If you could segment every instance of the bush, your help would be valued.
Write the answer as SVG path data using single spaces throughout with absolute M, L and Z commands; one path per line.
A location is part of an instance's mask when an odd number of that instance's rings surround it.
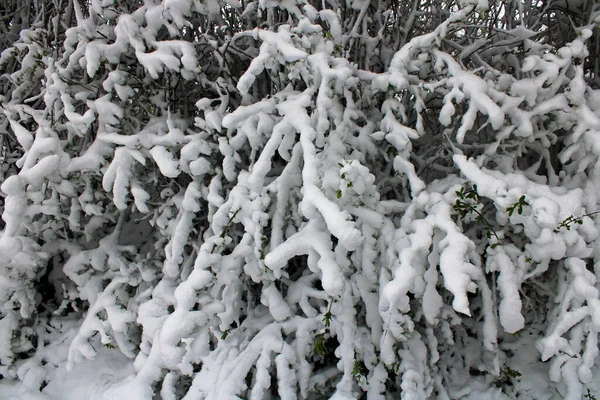
M 271 2 L 212 0 L 51 2 L 39 0 L 30 9 L 4 5 L 20 37 L 4 36 L 0 60 L 2 151 L 3 230 L 0 240 L 0 374 L 40 390 L 54 370 L 95 356 L 103 346 L 133 359 L 136 377 L 112 388 L 132 398 L 132 384 L 139 398 L 290 398 L 458 398 L 475 381 L 491 387 L 514 378 L 505 362 L 528 334 L 534 337 L 540 361 L 550 361 L 549 388 L 567 399 L 580 399 L 597 372 L 600 302 L 597 284 L 600 93 L 598 89 L 597 7 L 589 2 L 387 1 Z

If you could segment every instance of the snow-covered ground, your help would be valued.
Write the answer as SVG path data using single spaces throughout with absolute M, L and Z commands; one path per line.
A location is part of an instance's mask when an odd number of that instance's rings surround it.
M 0 380 L 0 399 L 5 400 L 123 400 L 125 395 L 139 396 L 138 388 L 131 384 L 135 372 L 133 363 L 114 349 L 104 348 L 99 350 L 94 360 L 86 360 L 79 364 L 69 373 L 64 366 L 51 370 L 48 377 L 49 384 L 40 392 L 30 390 L 19 381 Z M 483 378 L 465 377 L 457 377 L 458 380 L 465 379 L 463 390 L 448 393 L 452 399 L 477 400 L 507 400 L 515 398 L 529 400 L 559 400 L 564 398 L 564 394 L 558 393 L 549 386 L 549 363 L 541 363 L 535 345 L 536 336 L 526 334 L 522 337 L 515 337 L 514 346 L 508 345 L 514 352 L 507 364 L 514 370 L 522 373 L 521 377 L 500 385 L 485 383 Z M 590 386 L 593 390 L 589 394 L 596 397 L 600 396 L 600 374 Z M 585 393 L 583 399 L 594 399 Z
M 7 400 L 111 400 L 124 399 L 111 394 L 111 387 L 127 380 L 134 373 L 133 363 L 117 351 L 106 348 L 99 351 L 94 360 L 88 360 L 76 365 L 73 371 L 68 372 L 64 366 L 56 368 L 49 373 L 47 386 L 41 392 L 30 390 L 21 383 L 6 380 L 0 381 L 0 399 Z

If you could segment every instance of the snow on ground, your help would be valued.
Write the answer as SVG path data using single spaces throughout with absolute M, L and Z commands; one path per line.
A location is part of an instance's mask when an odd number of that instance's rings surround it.
M 23 399 L 36 400 L 45 400 L 52 399 L 47 396 L 43 394 L 29 390 L 19 383 L 7 382 L 3 380 L 0 384 L 0 398 L 7 400 L 19 400 Z
M 110 387 L 123 382 L 134 372 L 133 363 L 116 350 L 112 349 L 101 349 L 94 360 L 88 360 L 76 365 L 73 371 L 68 372 L 64 366 L 56 369 L 50 373 L 48 385 L 41 392 L 29 390 L 23 385 L 17 382 L 4 380 L 0 381 L 0 399 L 5 400 L 123 400 L 122 396 L 118 397 L 111 395 Z
M 137 389 L 130 384 L 134 373 L 133 363 L 114 349 L 102 348 L 98 353 L 94 360 L 86 360 L 76 366 L 72 372 L 68 372 L 64 366 L 57 368 L 50 372 L 48 385 L 41 392 L 29 390 L 20 382 L 4 380 L 0 381 L 0 399 L 5 400 L 123 400 L 125 393 L 136 397 Z M 541 363 L 535 345 L 536 335 L 525 334 L 525 337 L 515 337 L 515 342 L 508 345 L 514 352 L 507 364 L 515 370 L 521 372 L 522 376 L 509 384 L 498 387 L 485 383 L 480 379 L 470 379 L 464 389 L 450 394 L 452 399 L 476 400 L 508 400 L 516 398 L 530 400 L 559 400 L 565 397 L 549 388 L 548 363 Z M 600 395 L 600 384 L 590 393 L 596 396 Z M 600 376 L 596 376 L 595 382 L 600 382 Z

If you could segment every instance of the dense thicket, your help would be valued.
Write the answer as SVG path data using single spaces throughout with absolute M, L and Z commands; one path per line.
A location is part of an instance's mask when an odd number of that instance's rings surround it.
M 46 386 L 56 368 L 72 368 L 104 347 L 133 359 L 137 374 L 126 382 L 107 382 L 107 391 L 123 398 L 205 399 L 261 398 L 484 398 L 484 393 L 523 398 L 581 398 L 597 391 L 600 319 L 598 222 L 600 169 L 599 6 L 588 0 L 503 1 L 471 0 L 450 1 L 158 0 L 132 1 L 4 0 L 0 5 L 0 115 L 3 230 L 0 239 L 0 374 L 37 390 Z M 544 371 L 523 381 L 517 375 Z

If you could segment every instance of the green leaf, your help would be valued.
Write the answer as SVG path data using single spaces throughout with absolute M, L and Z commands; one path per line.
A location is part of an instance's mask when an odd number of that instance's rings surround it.
M 327 350 L 325 343 L 325 333 L 320 333 L 315 336 L 315 339 L 313 347 L 314 350 L 317 354 L 322 356 L 326 354 Z
M 368 372 L 368 370 L 363 362 L 356 360 L 355 359 L 353 366 L 352 375 L 356 377 L 365 376 Z
M 324 315 L 323 320 L 327 328 L 330 327 L 332 317 L 332 313 L 329 311 L 325 314 Z

